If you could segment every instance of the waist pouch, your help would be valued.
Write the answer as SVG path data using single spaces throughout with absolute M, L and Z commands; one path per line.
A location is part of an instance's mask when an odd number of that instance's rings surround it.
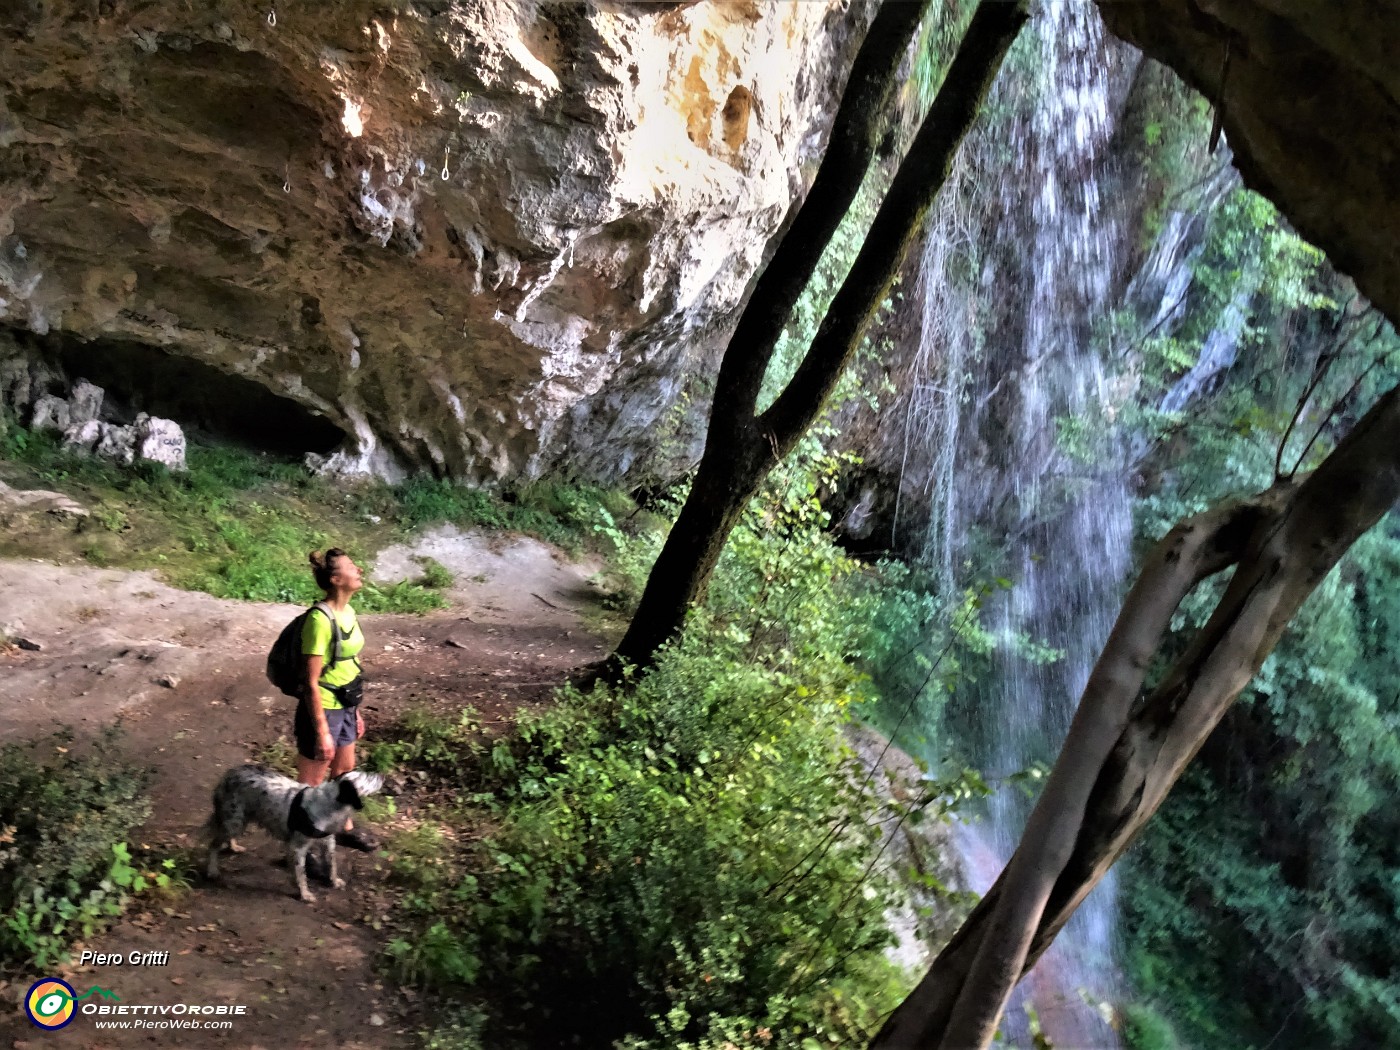
M 344 709 L 352 709 L 359 706 L 363 698 L 363 676 L 359 676 L 345 685 L 335 686 L 323 682 L 319 683 L 320 687 L 332 693 Z

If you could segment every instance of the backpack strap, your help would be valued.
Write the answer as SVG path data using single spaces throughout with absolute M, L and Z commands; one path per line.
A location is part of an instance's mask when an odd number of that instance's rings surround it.
M 328 619 L 331 630 L 331 645 L 328 661 L 323 669 L 322 677 L 332 669 L 339 662 L 342 632 L 335 616 L 327 603 L 323 601 L 313 604 L 312 609 L 321 611 Z

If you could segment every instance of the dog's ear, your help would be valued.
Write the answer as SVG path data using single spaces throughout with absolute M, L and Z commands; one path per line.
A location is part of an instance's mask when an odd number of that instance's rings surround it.
M 363 809 L 363 800 L 354 778 L 349 776 L 338 777 L 338 791 L 337 798 L 340 805 L 349 806 L 357 810 Z

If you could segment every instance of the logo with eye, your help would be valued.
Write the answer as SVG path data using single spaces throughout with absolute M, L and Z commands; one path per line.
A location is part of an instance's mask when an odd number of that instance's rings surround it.
M 76 993 L 68 983 L 56 978 L 45 978 L 36 982 L 27 993 L 24 1002 L 26 1014 L 37 1027 L 50 1030 L 62 1028 L 69 1024 L 74 1018 Z

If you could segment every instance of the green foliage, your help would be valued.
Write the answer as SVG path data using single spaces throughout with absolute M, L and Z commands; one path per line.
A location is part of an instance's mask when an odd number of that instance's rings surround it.
M 1272 1046 L 1277 1050 L 1325 1045 L 1385 1045 L 1400 1024 L 1400 995 L 1394 946 L 1380 933 L 1400 912 L 1396 812 L 1400 791 L 1400 708 L 1393 632 L 1400 619 L 1394 584 L 1400 565 L 1400 529 L 1388 519 L 1361 540 L 1317 589 L 1143 836 L 1126 873 L 1124 899 L 1131 974 L 1161 1004 L 1188 1045 Z M 1147 348 L 1145 374 L 1160 391 L 1186 363 L 1177 354 L 1196 346 L 1243 287 L 1249 306 L 1240 354 L 1226 385 L 1179 418 L 1143 417 L 1144 427 L 1170 437 L 1149 467 L 1156 485 L 1138 504 L 1137 534 L 1144 542 L 1222 498 L 1265 489 L 1282 473 L 1314 465 L 1379 392 L 1399 380 L 1395 334 L 1362 311 L 1335 306 L 1347 293 L 1320 265 L 1319 255 L 1284 227 L 1268 204 L 1241 190 L 1219 209 L 1195 275 L 1193 310 L 1171 341 Z M 1182 603 L 1164 659 L 1181 652 L 1208 615 L 1224 584 L 1213 580 Z
M 397 486 L 398 522 L 407 527 L 449 522 L 498 529 L 506 524 L 504 506 L 487 491 L 444 479 L 417 476 Z
M 408 767 L 442 778 L 456 777 L 480 753 L 482 746 L 479 739 L 480 725 L 473 710 L 465 709 L 455 719 L 446 717 L 427 707 L 409 707 L 401 720 L 363 745 L 360 763 L 361 768 L 380 773 Z
M 1124 1009 L 1123 1038 L 1128 1050 L 1181 1050 L 1181 1045 L 1169 1021 L 1150 1007 L 1139 1004 L 1131 1004 Z
M 870 683 L 854 662 L 885 645 L 872 613 L 882 607 L 870 577 L 826 538 L 820 496 L 838 463 L 817 455 L 780 469 L 745 514 L 716 570 L 710 598 L 652 671 L 616 688 L 563 692 L 556 707 L 523 723 L 514 736 L 472 745 L 450 727 L 417 735 L 447 749 L 431 762 L 454 771 L 494 830 L 475 843 L 424 824 L 395 853 L 413 932 L 389 946 L 399 973 L 439 987 L 487 993 L 489 1002 L 534 1004 L 525 1023 L 551 1035 L 578 1032 L 592 1045 L 636 1048 L 853 1045 L 869 1037 L 907 986 L 882 955 L 890 936 L 882 918 L 897 892 L 875 859 L 881 834 L 851 755 L 840 745 L 837 727 L 870 697 Z M 492 1017 L 495 1046 L 521 1015 Z M 614 543 L 635 542 L 616 530 Z
M 81 758 L 74 749 L 71 733 L 65 731 L 32 743 L 0 746 L 0 968 L 46 972 L 65 959 L 67 946 L 76 940 L 89 938 L 121 912 L 131 894 L 171 884 L 172 861 L 149 872 L 133 857 L 125 839 L 149 815 L 149 804 L 143 793 L 146 775 L 116 758 L 109 739 L 100 740 Z
M 422 575 L 417 582 L 420 586 L 430 589 L 444 589 L 452 586 L 455 581 L 455 577 L 453 573 L 435 559 L 428 557 L 419 557 L 415 559 L 423 570 Z
M 543 481 L 515 490 L 492 491 L 445 479 L 418 476 L 390 489 L 367 492 L 361 506 L 367 513 L 371 508 L 407 529 L 443 523 L 490 529 L 507 529 L 528 534 L 574 551 L 586 546 L 601 509 L 616 513 L 626 504 L 615 495 L 599 488 Z

